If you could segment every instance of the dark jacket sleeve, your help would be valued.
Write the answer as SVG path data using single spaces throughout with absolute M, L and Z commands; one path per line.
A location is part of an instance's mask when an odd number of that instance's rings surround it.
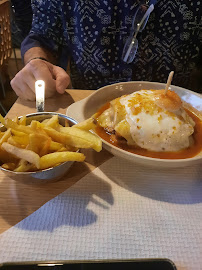
M 41 1 L 34 0 L 32 3 L 33 16 L 32 27 L 29 34 L 24 40 L 21 45 L 21 51 L 22 59 L 24 59 L 24 55 L 29 48 L 37 47 L 41 47 L 47 49 L 51 52 L 57 57 L 58 61 L 58 65 L 65 67 L 67 60 L 67 56 L 68 55 L 64 56 L 64 50 L 61 48 L 64 48 L 63 27 L 61 12 L 60 1 L 52 1 L 44 0 L 46 1 Z M 63 60 L 61 63 L 61 59 Z

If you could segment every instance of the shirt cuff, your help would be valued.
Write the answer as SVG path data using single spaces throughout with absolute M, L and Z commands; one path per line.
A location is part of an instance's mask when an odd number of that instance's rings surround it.
M 53 41 L 47 40 L 44 38 L 38 35 L 36 35 L 32 33 L 30 33 L 23 41 L 21 44 L 21 56 L 23 61 L 24 57 L 24 56 L 26 52 L 30 49 L 34 47 L 41 47 L 46 48 L 51 51 L 52 51 L 53 54 L 58 54 L 58 48 L 56 44 Z M 60 49 L 60 53 L 58 56 L 58 65 L 65 69 L 67 68 L 68 57 L 67 52 L 66 50 L 62 49 L 61 51 Z

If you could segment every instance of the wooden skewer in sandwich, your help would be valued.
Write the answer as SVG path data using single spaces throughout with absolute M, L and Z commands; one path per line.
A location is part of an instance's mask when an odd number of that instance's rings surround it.
M 165 89 L 164 95 L 165 94 L 166 95 L 169 88 L 171 84 L 174 73 L 174 71 L 171 71 L 169 74 L 169 75 Z
M 179 96 L 173 91 L 169 90 L 174 73 L 174 71 L 171 71 L 168 77 L 167 83 L 165 89 L 166 90 L 158 90 L 156 96 L 155 103 L 162 108 L 163 108 L 171 112 L 175 112 L 179 110 L 182 106 L 182 102 Z

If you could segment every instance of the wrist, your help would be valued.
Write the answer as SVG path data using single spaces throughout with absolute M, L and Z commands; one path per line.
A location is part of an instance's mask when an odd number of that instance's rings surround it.
M 30 59 L 29 59 L 27 63 L 25 64 L 27 64 L 33 60 L 37 59 L 42 60 L 48 62 L 49 62 L 46 58 L 42 57 L 34 57 Z
M 49 62 L 56 65 L 57 59 L 54 53 L 49 51 L 46 49 L 39 47 L 32 47 L 34 48 L 30 48 L 24 55 L 24 65 L 25 65 L 30 62 L 30 61 L 36 59 L 40 59 Z

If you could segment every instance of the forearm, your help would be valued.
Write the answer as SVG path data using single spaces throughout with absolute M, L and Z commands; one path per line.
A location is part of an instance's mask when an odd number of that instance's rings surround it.
M 49 61 L 50 63 L 55 64 L 56 64 L 57 60 L 55 56 L 54 56 L 52 52 L 48 51 L 48 50 L 41 47 L 33 47 L 26 51 L 26 53 L 24 55 L 24 62 L 25 66 L 31 59 L 38 57 L 41 57 Z

